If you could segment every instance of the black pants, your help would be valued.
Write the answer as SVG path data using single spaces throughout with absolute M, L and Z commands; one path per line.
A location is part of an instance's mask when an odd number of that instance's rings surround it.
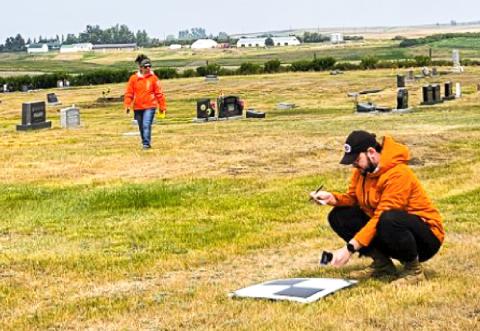
M 389 257 L 405 262 L 412 261 L 418 256 L 421 262 L 428 260 L 437 253 L 441 245 L 440 241 L 437 238 L 431 231 L 428 225 L 415 215 L 409 214 L 404 211 L 398 210 L 390 210 L 382 213 L 377 224 L 377 231 L 376 235 L 369 246 L 361 249 L 359 253 L 367 255 L 372 248 L 376 248 Z M 328 217 L 329 222 L 334 231 L 343 239 L 347 242 L 351 240 L 358 231 L 369 221 L 370 217 L 363 212 L 359 207 L 335 207 L 330 213 Z

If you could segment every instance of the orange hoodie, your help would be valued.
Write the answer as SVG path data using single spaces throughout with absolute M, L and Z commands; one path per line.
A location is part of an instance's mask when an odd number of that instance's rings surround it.
M 141 110 L 153 108 L 159 108 L 162 112 L 166 112 L 166 102 L 162 87 L 158 78 L 154 73 L 150 72 L 144 75 L 138 72 L 132 75 L 130 78 L 125 92 L 124 101 L 125 108 L 131 107 L 133 102 L 133 110 Z
M 428 224 L 433 234 L 443 243 L 445 233 L 440 214 L 428 197 L 414 173 L 407 165 L 409 158 L 409 152 L 407 147 L 394 141 L 390 136 L 384 138 L 378 171 L 362 176 L 360 169 L 354 169 L 348 190 L 346 194 L 334 193 L 337 202 L 336 206 L 350 206 L 359 205 L 362 210 L 371 217 L 369 221 L 354 237 L 362 246 L 368 246 L 376 234 L 376 227 L 382 212 L 390 210 L 402 210 L 418 216 Z

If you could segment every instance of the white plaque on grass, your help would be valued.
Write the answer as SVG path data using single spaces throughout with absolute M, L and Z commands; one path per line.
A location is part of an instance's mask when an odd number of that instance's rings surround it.
M 341 289 L 349 287 L 357 283 L 357 281 L 351 280 L 324 278 L 295 278 L 291 279 L 284 279 L 271 281 L 247 287 L 236 291 L 229 295 L 234 298 L 250 298 L 261 299 L 282 300 L 293 301 L 303 303 L 310 303 L 318 300 Z

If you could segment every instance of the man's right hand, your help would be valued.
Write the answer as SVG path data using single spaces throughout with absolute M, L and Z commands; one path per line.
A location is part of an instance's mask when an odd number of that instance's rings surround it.
M 128 114 L 130 113 L 130 109 L 128 108 L 127 107 L 125 111 L 127 115 Z
M 310 193 L 310 197 L 318 204 L 323 205 L 335 205 L 337 201 L 336 200 L 335 196 L 331 193 L 326 191 L 320 191 L 316 192 L 314 191 Z

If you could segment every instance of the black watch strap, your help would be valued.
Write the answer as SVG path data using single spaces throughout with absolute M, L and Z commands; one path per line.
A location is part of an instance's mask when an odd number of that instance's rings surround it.
M 348 251 L 352 253 L 352 254 L 356 252 L 354 245 L 350 243 L 349 244 L 348 242 L 346 246 Z

